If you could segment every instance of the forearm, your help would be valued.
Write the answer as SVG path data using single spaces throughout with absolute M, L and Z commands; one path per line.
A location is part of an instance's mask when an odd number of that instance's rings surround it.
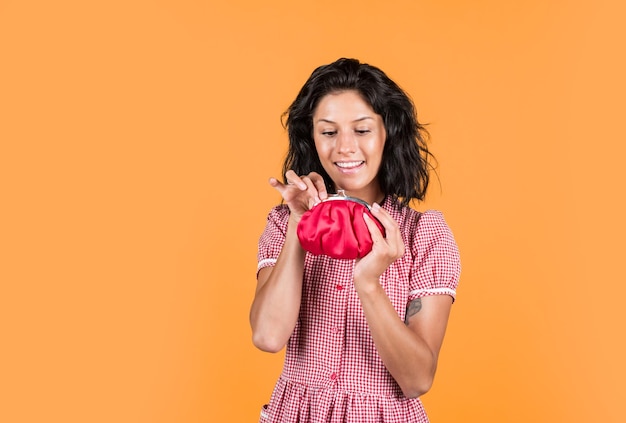
M 295 327 L 299 313 L 302 291 L 302 283 L 305 253 L 300 245 L 295 231 L 296 225 L 290 222 L 283 247 L 274 267 L 268 270 L 269 274 L 264 280 L 260 277 L 255 296 L 250 313 L 250 319 L 253 335 L 253 343 L 261 350 L 272 352 L 278 352 L 284 347 Z
M 366 282 L 360 281 L 355 284 L 370 331 L 378 352 L 384 364 L 401 388 L 406 397 L 418 397 L 429 390 L 433 380 L 437 361 L 437 353 L 432 350 L 427 343 L 414 332 L 401 320 L 381 285 L 378 280 Z

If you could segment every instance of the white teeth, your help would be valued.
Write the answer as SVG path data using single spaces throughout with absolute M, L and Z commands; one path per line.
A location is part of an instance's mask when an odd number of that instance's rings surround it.
M 349 168 L 356 167 L 365 162 L 361 161 L 353 161 L 351 162 L 336 162 L 336 164 L 338 167 L 345 168 Z

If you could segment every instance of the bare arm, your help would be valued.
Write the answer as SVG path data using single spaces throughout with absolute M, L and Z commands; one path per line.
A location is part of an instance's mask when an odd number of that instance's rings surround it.
M 397 382 L 407 397 L 419 397 L 429 390 L 433 381 L 439 353 L 443 340 L 453 298 L 446 295 L 432 296 L 412 301 L 407 308 L 406 323 L 401 320 L 379 282 L 379 277 L 392 262 L 404 254 L 404 246 L 397 224 L 385 210 L 375 206 L 372 211 L 385 227 L 388 236 L 384 239 L 372 221 L 367 222 L 374 242 L 374 247 L 371 253 L 359 261 L 355 267 L 354 283 L 361 302 L 368 325 L 378 352 L 385 366 Z
M 297 224 L 290 218 L 285 242 L 278 259 L 274 267 L 267 267 L 260 270 L 258 276 L 257 288 L 250 312 L 250 321 L 253 333 L 253 342 L 256 347 L 266 352 L 278 352 L 283 348 L 290 336 L 296 324 L 299 312 L 301 297 L 304 258 L 305 254 L 299 243 L 295 229 Z
M 322 198 L 326 198 L 326 192 L 323 180 L 320 175 L 313 173 L 304 177 L 299 177 L 292 171 L 288 171 L 286 175 L 289 183 L 285 185 L 274 179 L 270 179 L 270 184 L 280 192 L 290 209 L 290 216 L 285 241 L 279 256 L 274 267 L 267 267 L 260 270 L 257 277 L 257 286 L 250 312 L 250 323 L 252 328 L 254 345 L 261 350 L 271 352 L 278 352 L 284 347 L 295 327 L 298 318 L 302 293 L 302 283 L 305 253 L 300 245 L 296 231 L 298 223 L 303 213 Z
M 408 317 L 408 326 L 400 319 L 380 284 L 372 284 L 365 288 L 360 290 L 359 294 L 365 315 L 377 350 L 386 367 L 402 389 L 404 395 L 410 398 L 419 397 L 429 390 L 433 382 L 439 354 L 445 332 L 452 301 L 451 297 L 444 295 L 432 296 L 414 300 L 409 306 L 417 313 Z

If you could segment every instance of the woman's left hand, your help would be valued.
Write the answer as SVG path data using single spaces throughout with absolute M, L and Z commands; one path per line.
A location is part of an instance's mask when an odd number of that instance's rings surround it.
M 372 214 L 378 219 L 385 229 L 386 233 L 386 237 L 384 237 L 376 225 L 370 217 L 365 214 L 363 215 L 373 241 L 373 246 L 372 251 L 362 258 L 357 260 L 354 271 L 354 277 L 355 283 L 370 281 L 378 283 L 378 279 L 384 272 L 394 261 L 403 256 L 405 251 L 405 247 L 397 222 L 393 219 L 389 213 L 382 208 L 375 202 L 371 210 Z

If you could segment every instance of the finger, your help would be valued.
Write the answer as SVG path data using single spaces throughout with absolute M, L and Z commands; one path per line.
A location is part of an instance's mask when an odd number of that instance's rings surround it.
M 374 203 L 370 210 L 373 216 L 377 218 L 387 232 L 393 232 L 398 229 L 397 223 L 390 214 L 377 203 Z
M 317 193 L 313 184 L 307 176 L 304 176 L 300 179 L 307 185 L 306 196 L 306 200 L 307 208 L 309 209 L 321 201 L 318 199 Z
M 375 202 L 371 209 L 372 215 L 384 226 L 386 235 L 385 238 L 388 245 L 396 248 L 400 256 L 404 254 L 404 242 L 397 223 L 390 214 L 376 203 Z
M 281 190 L 284 186 L 284 184 L 277 179 L 273 177 L 270 177 L 268 181 L 271 187 L 276 188 L 280 192 Z
M 285 179 L 287 180 L 288 184 L 292 184 L 296 186 L 301 190 L 306 190 L 307 186 L 297 174 L 292 170 L 288 170 L 285 174 Z
M 328 198 L 328 195 L 325 182 L 322 176 L 315 172 L 311 172 L 308 176 L 311 180 L 315 186 L 318 193 L 319 198 L 322 200 Z
M 285 184 L 273 177 L 269 179 L 269 183 L 272 187 L 276 189 L 283 199 L 283 200 L 288 202 L 295 197 L 294 192 L 302 192 L 296 185 L 292 184 Z
M 372 238 L 372 240 L 375 244 L 381 242 L 385 241 L 382 233 L 374 221 L 367 213 L 363 213 L 364 220 Z
M 306 184 L 307 188 L 307 192 L 310 196 L 309 201 L 309 208 L 319 203 L 324 199 L 328 197 L 325 184 L 323 177 L 316 172 L 311 172 L 305 176 L 300 176 L 300 179 Z
M 268 183 L 273 187 L 277 187 L 283 185 L 279 180 L 273 177 L 270 177 Z
M 271 177 L 268 182 L 269 182 L 270 186 L 271 186 L 277 190 L 281 195 L 282 196 L 284 192 L 287 188 L 287 186 L 277 179 L 273 177 Z

